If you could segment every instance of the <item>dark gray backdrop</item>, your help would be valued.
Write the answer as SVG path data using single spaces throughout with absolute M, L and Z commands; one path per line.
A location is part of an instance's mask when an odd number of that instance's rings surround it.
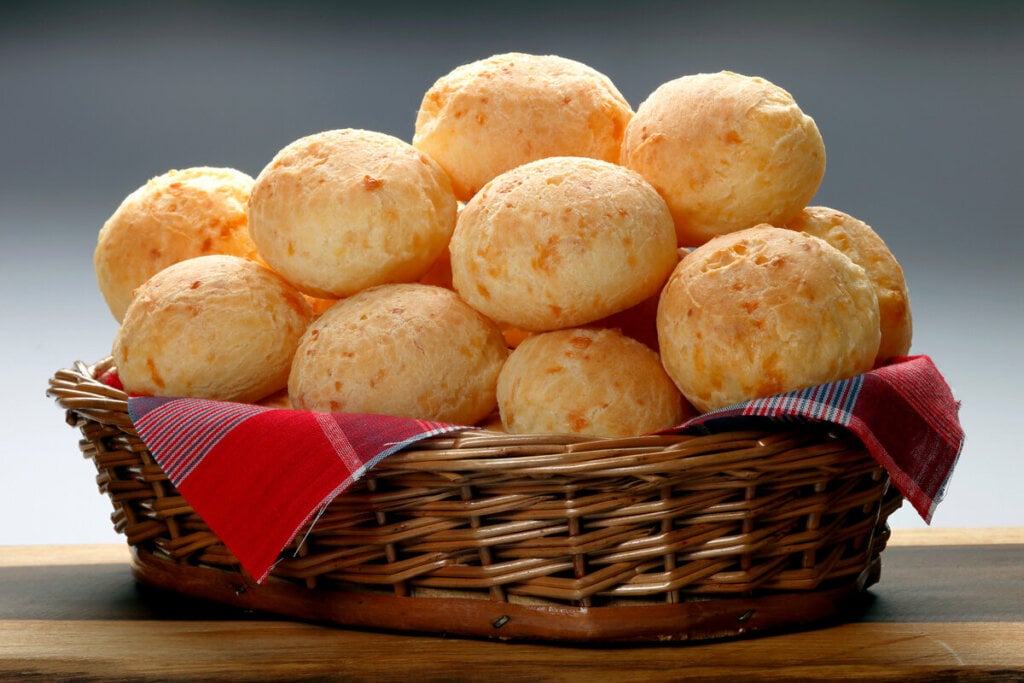
M 788 89 L 819 125 L 829 154 L 826 177 L 815 200 L 863 218 L 882 235 L 905 267 L 917 326 L 913 351 L 932 355 L 960 398 L 968 441 L 951 489 L 934 522 L 943 526 L 1024 524 L 1021 505 L 1021 351 L 1021 213 L 1024 100 L 1024 2 L 525 2 L 496 4 L 440 1 L 428 3 L 197 3 L 4 3 L 0 12 L 0 217 L 6 381 L 2 413 L 8 426 L 2 438 L 4 473 L 0 480 L 0 543 L 116 541 L 107 519 L 109 504 L 94 490 L 91 466 L 77 457 L 76 435 L 43 392 L 49 374 L 77 359 L 94 360 L 108 353 L 115 326 L 94 284 L 91 257 L 97 231 L 125 195 L 159 172 L 194 165 L 234 166 L 255 176 L 278 149 L 299 136 L 330 128 L 361 126 L 410 140 L 419 99 L 436 78 L 462 63 L 504 51 L 555 53 L 582 61 L 607 74 L 635 107 L 661 82 L 689 73 L 726 69 L 767 78 Z M 922 525 L 907 508 L 893 518 L 894 526 Z

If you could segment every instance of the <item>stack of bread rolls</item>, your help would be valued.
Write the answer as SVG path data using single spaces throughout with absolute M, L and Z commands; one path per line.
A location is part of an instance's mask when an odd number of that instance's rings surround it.
M 456 67 L 425 91 L 409 142 L 377 131 L 341 128 L 312 133 L 283 147 L 254 178 L 235 170 L 203 167 L 167 172 L 130 194 L 101 229 L 94 259 L 101 292 L 119 323 L 112 354 L 127 392 L 267 403 L 317 411 L 382 413 L 525 433 L 569 433 L 625 437 L 666 430 L 694 415 L 753 398 L 853 376 L 910 351 L 912 324 L 904 273 L 880 236 L 864 222 L 842 211 L 810 204 L 825 174 L 825 147 L 819 129 L 788 92 L 765 79 L 726 72 L 682 76 L 658 87 L 634 111 L 609 78 L 589 66 L 559 56 L 505 53 Z

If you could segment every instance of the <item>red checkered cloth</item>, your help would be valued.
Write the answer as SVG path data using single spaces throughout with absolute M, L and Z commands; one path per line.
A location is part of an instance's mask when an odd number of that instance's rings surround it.
M 257 581 L 263 581 L 300 529 L 380 460 L 419 440 L 466 427 L 380 415 L 320 413 L 187 398 L 130 397 L 129 412 L 138 433 L 179 492 Z M 727 430 L 749 420 L 829 422 L 847 429 L 857 435 L 926 522 L 930 521 L 962 450 L 964 436 L 958 420 L 958 403 L 931 360 L 924 355 L 904 358 L 855 378 L 772 396 L 704 414 L 671 431 L 708 432 Z

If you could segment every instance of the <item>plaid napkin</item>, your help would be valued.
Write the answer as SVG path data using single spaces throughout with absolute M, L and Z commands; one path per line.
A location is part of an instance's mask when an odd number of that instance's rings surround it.
M 381 459 L 419 440 L 467 427 L 379 415 L 320 413 L 187 398 L 130 397 L 129 412 L 138 433 L 180 493 L 257 581 L 263 581 L 300 529 Z M 963 443 L 956 400 L 931 360 L 924 355 L 904 358 L 855 378 L 764 398 L 707 413 L 670 431 L 709 432 L 734 428 L 738 423 L 753 420 L 830 422 L 855 432 L 922 517 L 929 522 L 958 459 Z
M 925 521 L 930 523 L 936 507 L 942 498 L 963 446 L 964 434 L 958 418 L 959 403 L 930 358 L 925 355 L 894 359 L 887 364 L 856 377 L 758 399 L 703 414 L 682 425 L 687 430 L 723 431 L 750 420 L 829 422 L 848 429 L 860 439 L 876 461 L 885 468 L 894 484 Z
M 321 413 L 188 398 L 130 397 L 128 410 L 138 433 L 178 491 L 256 580 L 262 582 L 277 561 L 280 551 L 293 540 L 301 528 L 378 461 L 416 441 L 460 427 L 432 422 L 380 415 Z

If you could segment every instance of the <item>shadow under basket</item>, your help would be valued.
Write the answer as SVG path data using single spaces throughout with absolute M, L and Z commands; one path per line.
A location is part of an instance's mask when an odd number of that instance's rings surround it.
M 173 486 L 136 433 L 127 411 L 127 395 L 97 380 L 111 366 L 108 360 L 56 372 L 48 390 L 82 434 L 81 451 L 97 465 L 99 489 L 113 501 L 113 523 L 132 548 L 132 573 L 141 582 L 187 595 L 297 619 L 361 628 L 494 639 L 580 642 L 695 641 L 812 627 L 859 618 L 867 601 L 866 589 L 880 578 L 880 555 L 889 537 L 887 517 L 903 503 L 884 470 L 852 435 L 823 425 L 793 424 L 703 435 L 662 435 L 620 439 L 541 435 L 514 435 L 478 430 L 432 437 L 384 459 L 302 531 L 264 582 L 255 582 Z

